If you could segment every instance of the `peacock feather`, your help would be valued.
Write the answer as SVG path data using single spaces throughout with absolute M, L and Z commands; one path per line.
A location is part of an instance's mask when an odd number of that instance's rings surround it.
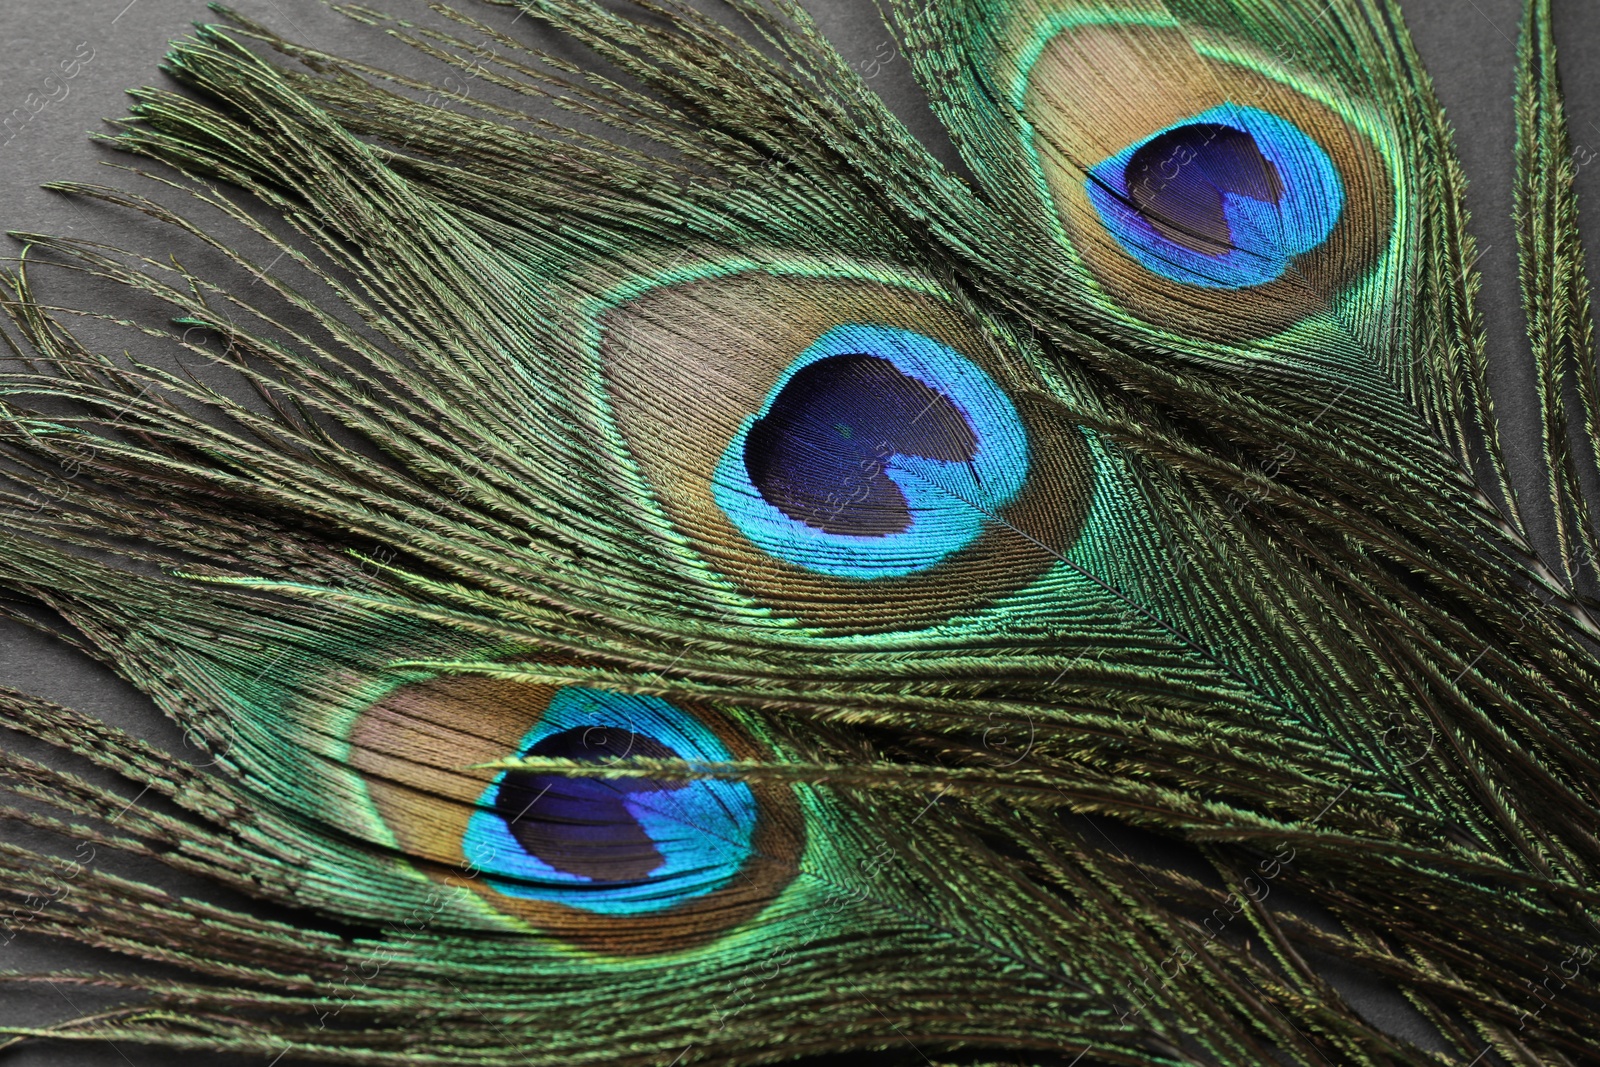
M 0 815 L 27 836 L 0 845 L 8 927 L 120 955 L 119 969 L 0 973 L 7 986 L 108 991 L 112 1005 L 49 1024 L 6 1021 L 0 1051 L 40 1039 L 360 1064 L 751 1064 L 863 1053 L 882 1063 L 1577 1065 L 1598 1062 L 1600 596 L 1595 576 L 1600 380 L 1548 0 L 1527 0 L 1518 50 L 1516 227 L 1542 429 L 1542 485 L 1514 486 L 1492 400 L 1475 261 L 1450 132 L 1395 6 L 1382 0 L 887 0 L 881 14 L 954 148 L 945 159 L 924 146 L 792 1 L 527 0 L 392 14 L 338 4 L 393 60 L 336 55 L 223 8 L 166 56 L 171 88 L 142 88 L 111 142 L 126 155 L 119 182 L 50 186 L 155 226 L 137 250 L 30 232 L 3 288 L 11 357 L 0 375 L 0 582 L 7 613 L 110 665 L 206 751 L 203 765 L 85 713 L 3 690 Z M 47 294 L 61 270 L 101 288 L 103 302 L 66 309 Z

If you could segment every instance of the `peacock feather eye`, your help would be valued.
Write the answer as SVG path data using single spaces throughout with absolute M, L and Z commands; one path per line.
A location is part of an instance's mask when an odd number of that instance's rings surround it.
M 469 822 L 462 849 L 495 891 L 513 898 L 548 901 L 599 914 L 632 915 L 662 911 L 726 887 L 750 857 L 758 812 L 752 788 L 740 781 L 584 778 L 556 773 L 505 771 L 486 790 Z M 555 692 L 535 726 L 519 741 L 515 754 L 560 757 L 591 764 L 640 757 L 721 763 L 734 759 L 727 747 L 700 719 L 660 699 L 575 687 Z
M 1153 324 L 1226 341 L 1273 334 L 1334 306 L 1387 252 L 1394 217 L 1395 175 L 1379 146 L 1386 138 L 1380 124 L 1330 88 L 1286 71 L 1270 59 L 1221 40 L 1192 36 L 1160 19 L 1101 22 L 1079 13 L 1060 13 L 1056 20 L 1027 26 L 1019 52 L 1015 102 L 1030 131 L 1041 191 L 1060 228 L 1060 236 L 1118 305 Z
M 1005 385 L 1000 340 L 957 311 L 933 286 L 886 273 L 805 263 L 774 266 L 745 263 L 704 268 L 634 292 L 601 315 L 600 367 L 615 424 L 648 488 L 674 526 L 713 568 L 758 604 L 805 623 L 847 632 L 928 627 L 1028 586 L 1070 549 L 1081 532 L 1094 491 L 1095 468 L 1087 437 L 1053 405 Z
M 717 466 L 711 489 L 717 504 L 743 535 L 770 555 L 821 574 L 870 580 L 924 572 L 977 540 L 992 515 L 1015 499 L 1029 472 L 1029 441 L 1016 409 L 987 373 L 946 344 L 907 330 L 855 324 L 834 327 L 810 345 L 779 377 L 759 411 L 745 420 Z
M 1337 168 L 1319 145 L 1291 122 L 1255 108 L 1223 106 L 1163 130 L 1097 164 L 1085 179 L 1087 194 L 1103 224 L 1124 250 L 1153 273 L 1182 284 L 1233 289 L 1266 284 L 1282 277 L 1295 258 L 1320 246 L 1333 230 L 1344 208 L 1344 190 Z
M 709 763 L 772 758 L 769 750 L 727 712 L 580 686 L 558 688 L 499 679 L 441 677 L 400 686 L 362 712 L 351 734 L 351 759 L 396 847 L 433 878 L 470 888 L 505 920 L 594 949 L 624 955 L 668 951 L 711 939 L 747 919 L 778 896 L 797 871 L 804 834 L 799 808 L 788 788 L 718 779 L 593 778 L 545 771 L 484 769 L 483 765 L 519 756 L 558 757 L 584 763 L 607 763 L 638 757 Z

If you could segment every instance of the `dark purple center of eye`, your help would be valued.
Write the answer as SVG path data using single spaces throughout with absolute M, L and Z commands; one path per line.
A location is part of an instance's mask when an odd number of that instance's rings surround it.
M 862 354 L 844 354 L 820 359 L 795 373 L 746 436 L 744 458 L 748 476 L 763 498 L 790 518 L 833 534 L 880 537 L 908 529 L 912 518 L 905 497 L 885 470 L 897 453 L 950 462 L 969 462 L 976 455 L 977 437 L 950 398 L 902 372 L 889 360 Z
M 1194 123 L 1174 128 L 1151 139 L 1132 154 L 1123 172 L 1130 203 L 1159 234 L 1182 246 L 1207 255 L 1222 255 L 1234 245 L 1224 210 L 1224 194 L 1234 194 L 1276 204 L 1284 191 L 1277 170 L 1262 154 L 1250 133 L 1214 123 Z
M 629 795 L 681 789 L 690 782 L 639 778 L 587 778 L 536 772 L 509 772 L 502 781 L 493 806 L 521 847 L 556 870 L 602 882 L 642 881 L 664 861 L 661 852 L 624 802 Z M 525 754 L 599 763 L 634 757 L 672 759 L 679 755 L 656 739 L 612 726 L 567 729 L 538 741 Z

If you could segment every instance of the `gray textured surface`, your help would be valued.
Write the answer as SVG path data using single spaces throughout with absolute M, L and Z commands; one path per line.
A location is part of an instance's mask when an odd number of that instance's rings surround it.
M 169 41 L 207 14 L 199 0 L 5 0 L 0 75 L 0 189 L 4 190 L 3 228 L 62 233 L 115 243 L 134 241 L 140 225 L 125 213 L 69 200 L 37 189 L 42 181 L 64 178 L 110 182 L 117 176 L 98 164 L 118 158 L 86 139 L 125 109 L 124 88 L 162 82 L 155 68 Z M 1485 280 L 1483 303 L 1491 330 L 1497 402 L 1507 425 L 1515 475 L 1523 485 L 1538 485 L 1538 434 L 1516 294 L 1515 246 L 1510 221 L 1512 123 L 1510 95 L 1518 5 L 1516 0 L 1401 0 L 1410 25 L 1459 134 L 1460 152 L 1473 184 L 1469 194 Z M 22 628 L 0 623 L 0 681 L 96 714 L 180 752 L 182 737 L 135 692 L 95 664 Z M 1600 21 L 1593 18 L 1593 0 L 1557 0 L 1558 28 L 1579 159 L 1593 159 L 1579 174 L 1591 204 L 1600 187 Z M 302 41 L 375 58 L 390 55 L 382 38 L 331 15 L 316 0 L 238 0 L 237 8 Z M 867 0 L 809 0 L 825 31 L 850 59 L 869 64 L 888 47 L 888 37 Z M 26 1047 L 0 1057 L 6 1066 L 220 1063 L 219 1059 L 105 1044 L 92 1047 Z M 947 159 L 951 157 L 903 62 L 875 63 L 872 85 Z M 0 968 L 29 970 L 115 966 L 111 958 L 36 942 L 25 935 L 0 948 Z M 99 1002 L 81 991 L 42 987 L 33 995 L 4 994 L 0 1017 L 45 1022 Z M 1403 1008 L 1373 992 L 1366 999 L 1375 1015 L 1406 1031 Z M 0 825 L 0 837 L 16 839 L 15 830 Z

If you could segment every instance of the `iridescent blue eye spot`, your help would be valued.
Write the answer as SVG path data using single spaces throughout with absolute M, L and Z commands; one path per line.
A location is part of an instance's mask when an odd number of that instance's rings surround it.
M 751 854 L 759 807 L 749 786 L 740 781 L 655 779 L 640 777 L 605 779 L 539 772 L 507 771 L 494 778 L 469 821 L 463 851 L 495 890 L 508 896 L 559 903 L 598 914 L 632 915 L 656 912 L 727 886 Z M 659 698 L 571 687 L 558 691 L 536 725 L 521 740 L 516 754 L 567 758 L 582 762 L 607 762 L 636 757 L 715 763 L 733 759 L 723 741 L 692 715 Z
M 1282 277 L 1292 259 L 1323 244 L 1344 211 L 1345 191 L 1338 170 L 1323 148 L 1289 121 L 1258 109 L 1225 104 L 1162 130 L 1126 148 L 1089 169 L 1086 193 L 1112 237 L 1147 269 L 1170 280 L 1213 288 L 1237 288 L 1264 284 Z
M 877 355 L 852 354 L 826 357 L 795 372 L 746 434 L 744 460 L 749 479 L 763 497 L 790 518 L 833 534 L 877 536 L 904 532 L 912 523 L 907 499 L 879 458 L 903 455 L 965 463 L 974 459 L 978 439 L 950 399 Z
M 845 325 L 828 331 L 785 368 L 760 409 L 744 421 L 719 462 L 712 484 L 713 498 L 737 529 L 764 552 L 824 575 L 864 579 L 904 576 L 928 569 L 975 541 L 998 509 L 1013 501 L 1025 483 L 1029 467 L 1028 438 L 1015 407 L 985 371 L 950 347 L 923 334 L 888 327 Z
M 555 774 L 510 772 L 501 781 L 493 807 L 524 851 L 559 871 L 601 882 L 637 881 L 647 878 L 662 866 L 665 856 L 626 803 L 636 794 L 682 789 L 688 782 L 633 778 L 607 780 Z M 601 763 L 632 756 L 671 759 L 677 754 L 652 738 L 626 730 L 590 726 L 566 730 L 547 737 L 532 746 L 526 755 L 568 758 L 580 762 Z

